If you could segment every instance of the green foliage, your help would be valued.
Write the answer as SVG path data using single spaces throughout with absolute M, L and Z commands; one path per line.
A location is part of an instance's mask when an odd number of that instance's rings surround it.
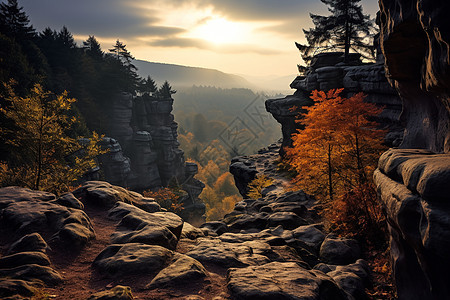
M 252 199 L 258 199 L 262 197 L 263 197 L 262 192 L 263 189 L 269 186 L 273 183 L 273 179 L 269 178 L 264 174 L 258 174 L 255 179 L 252 180 L 248 185 L 249 190 L 247 194 L 248 197 Z
M 2 164 L 2 173 L 0 179 L 2 185 L 10 185 L 15 184 L 39 190 L 40 189 L 57 193 L 66 191 L 89 170 L 96 166 L 95 156 L 106 152 L 101 150 L 98 144 L 100 137 L 95 132 L 89 142 L 84 146 L 79 143 L 79 139 L 68 135 L 69 130 L 78 123 L 77 119 L 70 114 L 75 99 L 68 98 L 67 92 L 57 95 L 44 91 L 40 85 L 36 84 L 28 97 L 19 97 L 14 91 L 11 85 L 5 84 L 7 105 L 0 109 L 0 113 L 13 124 L 12 128 L 3 126 L 0 129 L 0 134 L 6 141 L 12 155 L 8 162 Z
M 368 15 L 363 14 L 361 5 L 359 5 L 360 0 L 320 0 L 330 8 L 331 16 L 323 16 L 311 14 L 310 15 L 315 27 L 308 30 L 303 30 L 307 41 L 306 45 L 296 43 L 297 48 L 300 50 L 303 59 L 306 63 L 310 62 L 314 54 L 318 52 L 326 52 L 340 50 L 344 50 L 344 61 L 347 61 L 348 55 L 351 50 L 361 54 L 365 59 L 373 59 L 374 55 L 373 41 L 373 36 L 374 27 L 373 22 Z

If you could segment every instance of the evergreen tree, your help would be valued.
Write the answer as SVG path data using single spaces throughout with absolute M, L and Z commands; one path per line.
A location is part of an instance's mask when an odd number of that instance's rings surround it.
M 176 90 L 173 90 L 171 86 L 167 80 L 163 84 L 158 91 L 159 96 L 163 98 L 171 98 L 172 94 L 175 94 L 176 92 Z
M 24 7 L 19 7 L 17 0 L 8 0 L 7 3 L 0 3 L 0 28 L 1 32 L 8 36 L 12 38 L 19 39 L 28 39 L 34 37 L 36 33 L 32 25 L 29 25 L 30 22 L 28 16 L 22 11 Z
M 87 54 L 94 58 L 99 59 L 103 57 L 103 52 L 99 43 L 94 36 L 89 36 L 89 38 L 85 41 L 83 43 L 83 48 Z
M 139 88 L 142 93 L 153 93 L 157 92 L 157 86 L 154 80 L 149 76 L 148 75 L 147 79 L 142 79 L 140 84 Z
M 119 38 L 113 46 L 114 47 L 108 50 L 113 53 L 116 56 L 117 60 L 118 60 L 127 65 L 128 65 L 132 66 L 135 70 L 135 68 L 131 63 L 131 62 L 134 58 L 131 54 L 126 48 L 126 45 L 119 41 Z
M 310 14 L 315 27 L 308 30 L 303 30 L 307 41 L 307 45 L 296 43 L 297 48 L 299 49 L 305 62 L 309 63 L 313 56 L 317 52 L 326 52 L 331 50 L 344 49 L 344 61 L 348 61 L 348 57 L 351 50 L 360 53 L 364 59 L 373 59 L 374 53 L 372 38 L 372 34 L 374 29 L 373 22 L 368 15 L 363 14 L 362 7 L 358 3 L 362 0 L 320 0 L 329 7 L 328 9 L 331 13 L 330 17 Z
M 73 36 L 69 31 L 66 26 L 63 26 L 63 27 L 59 33 L 57 33 L 56 39 L 63 48 L 71 49 L 76 48 L 76 44 L 74 40 Z

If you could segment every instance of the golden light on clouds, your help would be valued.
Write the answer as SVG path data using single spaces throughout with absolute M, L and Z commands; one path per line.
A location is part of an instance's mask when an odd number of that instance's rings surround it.
M 191 31 L 189 35 L 193 37 L 203 39 L 216 44 L 233 43 L 237 43 L 245 41 L 245 35 L 248 30 L 241 24 L 235 22 L 231 22 L 223 18 L 210 18 L 205 22 Z

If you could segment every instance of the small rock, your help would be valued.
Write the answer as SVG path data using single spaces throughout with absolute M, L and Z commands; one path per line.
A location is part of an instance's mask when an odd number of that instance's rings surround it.
M 238 299 L 313 299 L 322 299 L 347 300 L 345 294 L 330 277 L 318 271 L 309 271 L 292 262 L 278 263 L 280 262 L 273 262 L 259 266 L 252 266 L 238 269 L 234 268 L 229 269 L 227 274 L 228 288 L 232 297 Z
M 198 238 L 199 237 L 204 237 L 205 235 L 203 231 L 201 229 L 197 228 L 186 222 L 184 222 L 182 231 L 181 236 L 181 238 L 186 238 L 194 240 Z
M 111 289 L 106 291 L 99 292 L 92 295 L 87 299 L 89 300 L 130 300 L 134 299 L 130 287 L 126 286 L 117 285 Z
M 186 284 L 191 284 L 197 280 L 203 278 L 207 276 L 207 272 L 201 263 L 194 259 L 188 256 L 178 254 L 175 258 L 176 260 L 157 274 L 155 278 L 151 281 L 147 288 L 152 289 L 165 287 L 170 286 L 176 286 Z
M 35 264 L 27 264 L 29 265 L 24 265 L 13 268 L 7 269 L 0 269 L 0 277 L 6 277 L 14 279 L 20 279 L 30 281 L 39 280 L 49 285 L 53 286 L 58 284 L 62 282 L 63 280 L 60 274 L 51 268 L 47 266 L 43 266 Z
M 72 208 L 83 210 L 84 208 L 84 204 L 77 199 L 72 193 L 66 193 L 61 196 L 56 200 L 53 202 L 60 205 Z
M 8 297 L 13 297 L 10 299 L 22 299 L 17 296 L 18 295 L 29 298 L 35 294 L 36 290 L 33 286 L 29 283 L 23 280 L 2 278 L 0 281 L 0 298 L 5 299 Z
M 6 256 L 0 258 L 0 269 L 8 269 L 28 264 L 34 264 L 44 266 L 49 266 L 50 262 L 47 256 L 41 252 L 21 252 L 19 253 L 13 254 Z
M 12 254 L 20 252 L 40 252 L 45 253 L 47 248 L 47 244 L 39 233 L 33 233 L 24 236 L 12 244 L 9 248 L 7 252 L 7 254 Z
M 163 247 L 154 245 L 147 245 L 139 243 L 129 243 L 124 245 L 114 244 L 109 246 L 102 251 L 94 260 L 93 265 L 103 273 L 110 276 L 118 276 L 138 274 L 155 274 L 161 270 L 173 256 L 173 252 Z
M 288 230 L 296 228 L 302 225 L 306 225 L 308 223 L 304 219 L 300 217 L 296 214 L 292 212 L 276 212 L 272 214 L 268 217 L 269 222 L 269 226 L 271 227 L 275 227 L 281 225 L 284 229 L 288 229 Z
M 341 265 L 345 265 L 350 264 L 356 261 L 360 256 L 360 250 L 359 245 L 357 241 L 353 239 L 339 238 L 332 234 L 329 234 L 325 239 L 320 248 L 320 257 L 323 262 L 330 264 Z
M 208 222 L 201 225 L 200 228 L 206 228 L 211 230 L 217 234 L 220 235 L 226 232 L 228 232 L 228 227 L 224 222 L 218 221 L 210 221 L 212 222 Z

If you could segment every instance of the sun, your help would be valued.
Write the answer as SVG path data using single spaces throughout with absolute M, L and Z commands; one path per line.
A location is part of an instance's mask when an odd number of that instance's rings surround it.
M 207 21 L 203 24 L 196 28 L 192 33 L 197 37 L 209 41 L 216 44 L 234 43 L 240 41 L 242 37 L 240 28 L 239 24 L 229 21 L 223 18 L 212 18 Z

